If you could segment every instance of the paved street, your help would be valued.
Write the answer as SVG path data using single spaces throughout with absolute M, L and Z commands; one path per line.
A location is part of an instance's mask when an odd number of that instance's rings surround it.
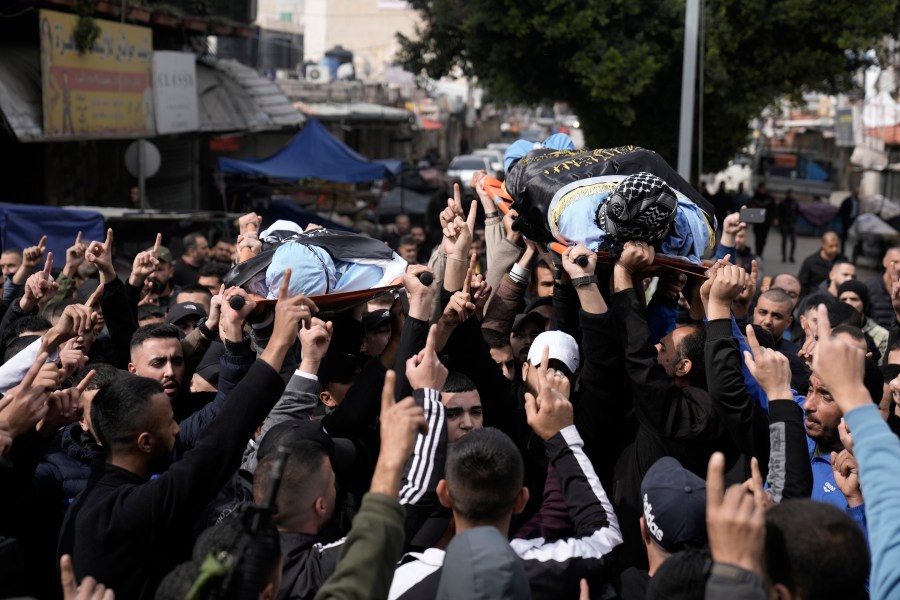
M 772 227 L 767 240 L 764 257 L 764 275 L 774 275 L 781 272 L 786 272 L 798 274 L 802 263 L 805 258 L 819 250 L 821 242 L 820 237 L 808 237 L 798 236 L 795 257 L 796 263 L 781 263 L 781 236 L 777 228 Z M 863 281 L 878 273 L 871 259 L 866 258 L 857 262 L 857 278 Z M 752 232 L 749 239 L 753 239 Z M 849 244 L 847 250 L 849 254 Z

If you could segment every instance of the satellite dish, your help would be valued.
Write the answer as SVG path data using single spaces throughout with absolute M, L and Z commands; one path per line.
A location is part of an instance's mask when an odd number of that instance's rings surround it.
M 151 177 L 157 173 L 161 164 L 161 156 L 157 147 L 151 142 L 144 140 L 136 140 L 129 145 L 125 152 L 125 162 L 126 168 L 132 176 L 140 178 L 142 174 L 144 178 Z

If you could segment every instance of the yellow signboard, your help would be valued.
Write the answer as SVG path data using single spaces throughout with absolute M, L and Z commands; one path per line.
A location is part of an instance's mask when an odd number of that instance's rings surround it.
M 96 19 L 101 31 L 90 52 L 79 53 L 73 34 L 78 20 L 76 15 L 46 10 L 40 10 L 40 26 L 44 130 L 47 137 L 81 138 L 114 137 L 134 137 L 152 134 L 154 130 L 152 79 L 153 54 L 151 29 Z

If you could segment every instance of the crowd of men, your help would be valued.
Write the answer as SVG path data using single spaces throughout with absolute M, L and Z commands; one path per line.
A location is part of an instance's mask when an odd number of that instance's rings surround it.
M 747 247 L 747 227 L 737 212 L 723 211 L 717 248 L 701 275 L 658 266 L 653 245 L 630 240 L 612 262 L 577 244 L 560 256 L 521 236 L 484 191 L 481 174 L 472 179 L 479 200 L 448 199 L 437 246 L 402 214 L 386 242 L 410 264 L 399 288 L 337 311 L 322 297 L 290 296 L 288 270 L 272 303 L 225 284 L 230 268 L 263 252 L 256 214 L 240 217 L 236 239 L 209 240 L 199 232 L 185 236 L 177 260 L 159 235 L 134 257 L 116 257 L 113 230 L 102 240 L 75 239 L 62 261 L 46 252 L 46 239 L 0 254 L 3 277 L 0 383 L 0 591 L 4 597 L 169 599 L 434 598 L 900 598 L 900 247 L 886 251 L 882 276 L 860 283 L 831 231 L 796 275 L 764 271 Z

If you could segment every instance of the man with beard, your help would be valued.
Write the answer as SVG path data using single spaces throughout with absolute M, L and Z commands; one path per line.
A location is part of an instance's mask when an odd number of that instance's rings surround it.
M 152 324 L 138 329 L 133 336 L 131 342 L 131 361 L 128 365 L 128 372 L 155 380 L 162 385 L 163 391 L 172 402 L 178 394 L 184 379 L 185 365 L 179 330 L 171 324 Z
M 174 270 L 172 252 L 164 246 L 159 246 L 156 256 L 158 263 L 148 276 L 145 269 L 139 268 L 138 256 L 136 257 L 134 267 L 128 279 L 129 286 L 149 295 L 151 300 L 163 308 L 167 308 L 175 293 L 175 289 L 173 281 Z M 153 249 L 148 249 L 148 252 L 153 252 Z
M 304 295 L 288 296 L 290 269 L 285 273 L 276 308 L 273 333 L 265 350 L 223 404 L 216 419 L 202 433 L 198 443 L 184 458 L 168 468 L 179 431 L 165 388 L 158 382 L 144 377 L 126 376 L 103 389 L 91 404 L 91 421 L 107 454 L 106 464 L 97 466 L 86 489 L 67 512 L 58 553 L 71 555 L 77 581 L 91 574 L 124 598 L 151 599 L 160 580 L 190 553 L 193 524 L 241 462 L 244 445 L 281 396 L 285 386 L 279 374 L 288 351 L 296 340 L 299 322 L 308 324 L 318 308 Z

